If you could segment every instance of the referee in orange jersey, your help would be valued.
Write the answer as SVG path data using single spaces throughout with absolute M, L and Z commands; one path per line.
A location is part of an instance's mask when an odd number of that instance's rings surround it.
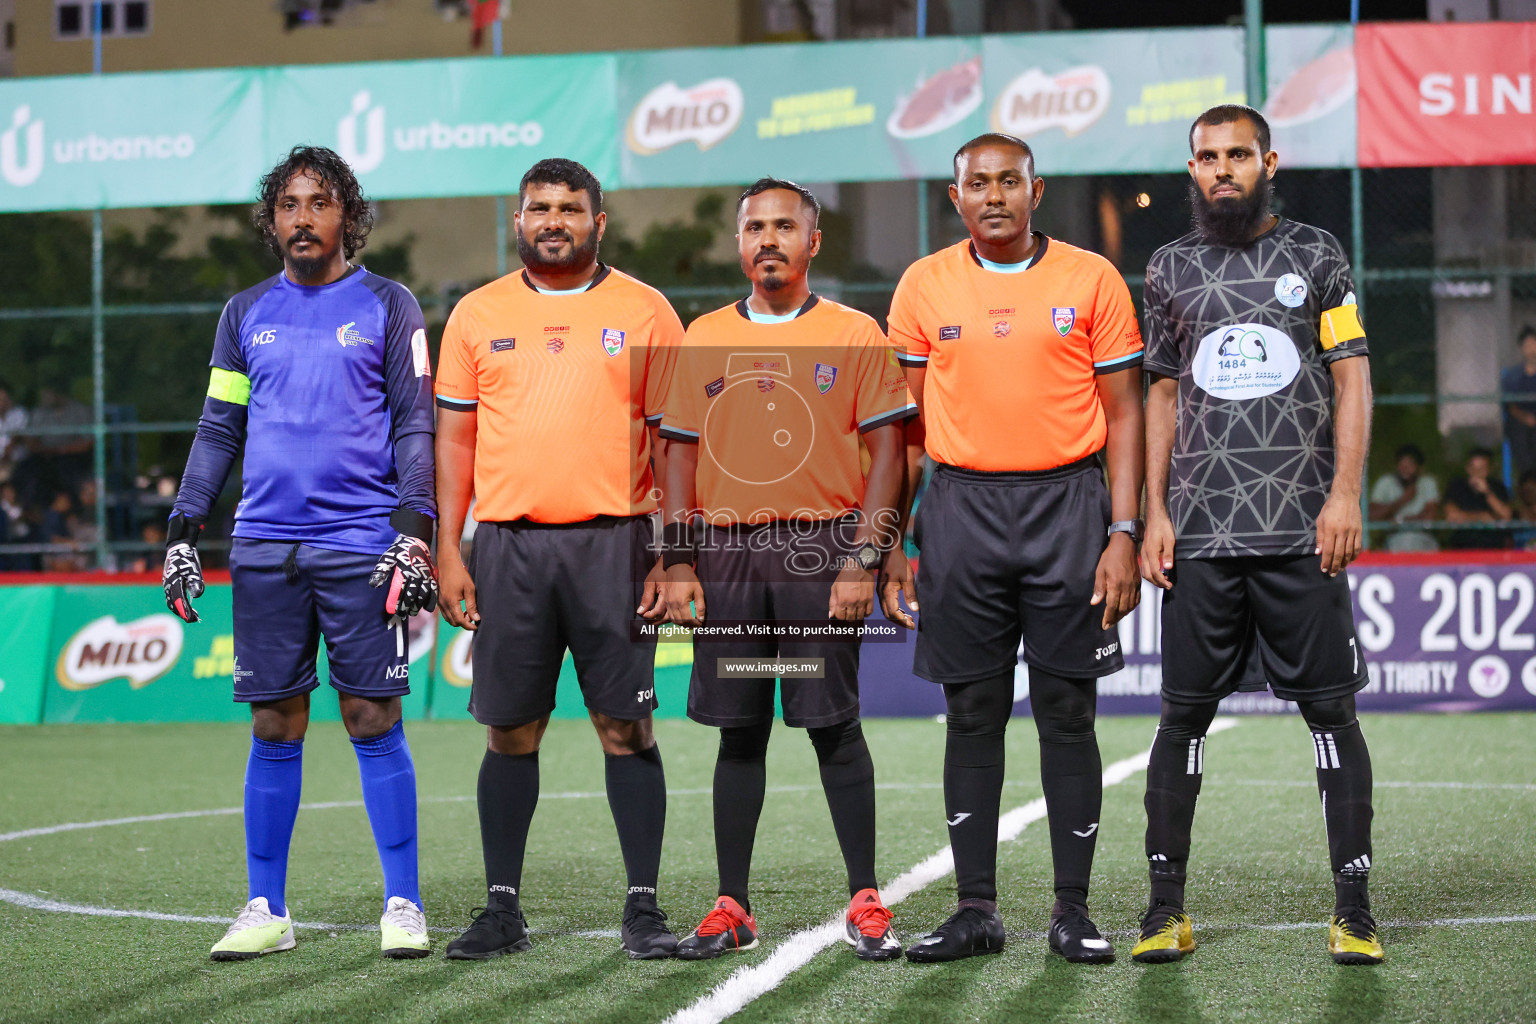
M 1143 469 L 1142 342 L 1130 295 L 1120 274 L 1102 257 L 1031 231 L 1031 216 L 1044 191 L 1027 144 L 1011 136 L 987 133 L 959 148 L 949 194 L 972 237 L 916 262 L 904 275 L 893 298 L 888 326 L 926 427 L 926 448 L 938 467 L 916 518 L 923 593 L 915 656 L 915 673 L 944 686 L 948 717 L 943 789 L 958 881 L 959 907 L 937 930 L 905 951 L 914 962 L 946 961 L 1002 950 L 1005 931 L 996 903 L 996 846 L 1004 763 L 1004 734 L 1014 703 L 1015 666 L 1022 637 L 1056 877 L 1049 946 L 1073 962 L 1108 963 L 1114 951 L 1088 917 L 1087 896 L 1101 803 L 1101 761 L 1095 734 L 1096 679 L 1123 667 L 1115 623 L 1139 601 L 1137 550 Z M 881 588 L 887 614 L 897 618 L 896 591 L 905 585 L 910 606 L 918 606 L 912 583 L 889 575 Z
M 655 899 L 667 800 L 662 764 L 652 731 L 654 644 L 634 638 L 640 605 L 655 602 L 662 568 L 651 546 L 650 513 L 657 509 L 651 455 L 670 368 L 683 328 L 662 294 L 597 261 L 605 221 L 600 184 L 586 168 L 567 159 L 535 163 L 521 181 L 516 222 L 518 251 L 525 268 L 470 293 L 457 304 L 444 331 L 436 390 L 439 409 L 437 444 L 443 615 L 453 624 L 475 632 L 470 712 L 489 732 L 477 789 L 487 884 L 485 907 L 467 931 L 448 945 L 449 959 L 482 959 L 530 947 L 520 901 L 524 848 L 539 794 L 539 745 L 556 701 L 556 684 L 567 648 L 604 752 L 606 787 L 629 880 L 620 941 L 631 959 L 671 957 L 677 944 Z M 458 552 L 471 494 L 478 523 L 470 567 Z

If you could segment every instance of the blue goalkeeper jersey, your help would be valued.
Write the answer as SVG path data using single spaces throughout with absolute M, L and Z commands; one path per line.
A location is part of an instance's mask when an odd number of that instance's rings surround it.
M 360 553 L 381 553 L 397 536 L 389 517 L 399 507 L 435 515 L 431 442 L 434 423 L 428 353 L 422 312 L 408 288 L 358 267 L 337 282 L 315 287 L 298 285 L 281 273 L 233 297 L 224 309 L 215 338 L 209 395 L 177 504 L 181 513 L 204 518 L 228 474 L 229 462 L 208 456 L 244 442 L 242 496 L 236 511 L 234 537 L 308 543 L 321 548 Z

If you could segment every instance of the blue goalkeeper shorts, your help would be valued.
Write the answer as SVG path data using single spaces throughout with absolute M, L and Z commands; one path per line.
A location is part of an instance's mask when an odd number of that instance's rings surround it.
M 407 638 L 404 624 L 392 625 L 384 610 L 387 587 L 373 588 L 367 582 L 379 558 L 289 542 L 235 538 L 230 558 L 234 632 L 234 699 L 238 702 L 276 701 L 305 693 L 319 686 L 316 664 L 319 640 L 325 638 L 331 685 L 340 692 L 380 700 L 409 693 Z

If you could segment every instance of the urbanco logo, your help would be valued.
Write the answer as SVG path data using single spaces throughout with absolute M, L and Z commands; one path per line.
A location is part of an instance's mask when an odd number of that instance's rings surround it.
M 21 105 L 13 111 L 11 126 L 0 135 L 0 174 L 10 185 L 24 188 L 36 181 L 41 174 L 44 163 L 44 121 L 31 119 L 30 105 Z M 24 148 L 25 164 L 18 158 Z M 25 128 L 25 140 L 23 146 L 22 135 Z
M 338 125 L 338 146 L 340 154 L 356 173 L 367 173 L 377 168 L 383 161 L 385 154 L 385 110 L 383 106 L 371 106 L 371 93 L 366 90 L 360 90 L 352 97 L 350 113 L 342 118 Z M 365 115 L 365 145 L 360 147 L 358 141 L 358 121 Z

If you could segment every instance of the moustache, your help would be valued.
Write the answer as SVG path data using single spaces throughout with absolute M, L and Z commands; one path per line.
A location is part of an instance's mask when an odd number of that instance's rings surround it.
M 761 263 L 770 260 L 778 260 L 787 263 L 788 261 L 782 252 L 775 250 L 762 250 L 754 257 L 754 264 Z
M 290 236 L 287 241 L 287 246 L 291 248 L 301 242 L 311 242 L 316 244 L 320 244 L 320 238 L 307 230 L 300 229 Z
M 564 231 L 555 230 L 543 232 L 536 236 L 534 244 L 538 244 L 549 241 L 563 241 L 569 243 L 574 244 L 573 236 Z

